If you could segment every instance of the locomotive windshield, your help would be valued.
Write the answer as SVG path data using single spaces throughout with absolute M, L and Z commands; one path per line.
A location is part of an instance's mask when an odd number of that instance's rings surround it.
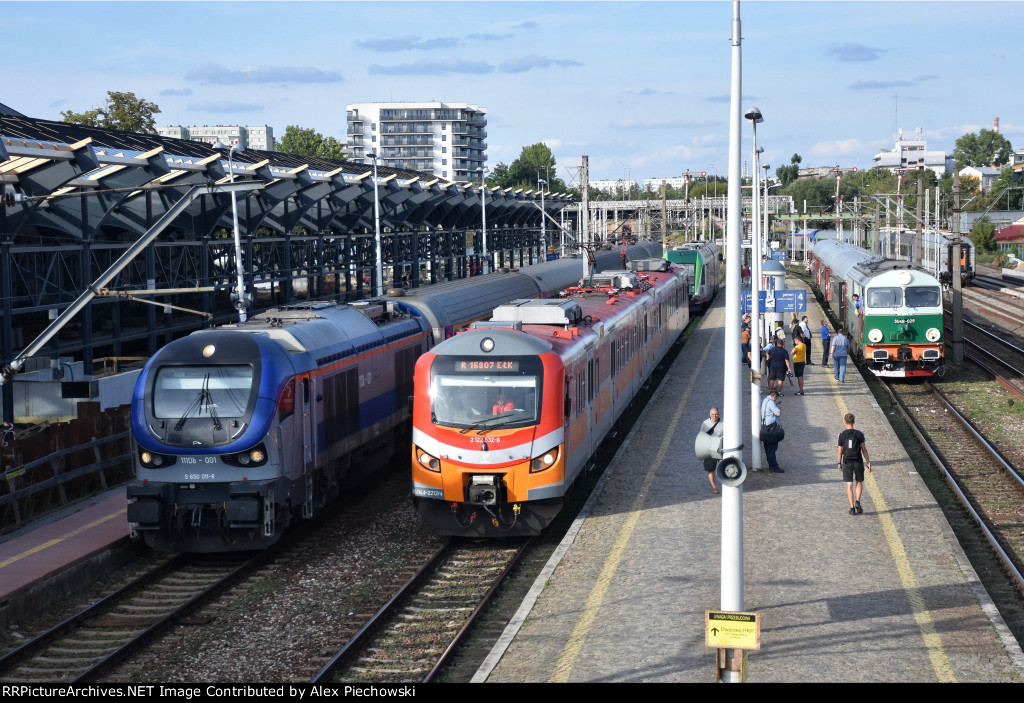
M 537 424 L 540 418 L 543 369 L 541 361 L 536 357 L 442 357 L 435 359 L 431 371 L 431 418 L 433 423 L 452 427 L 490 429 L 501 427 L 521 427 Z
M 867 295 L 867 304 L 869 308 L 891 308 L 903 306 L 903 292 L 901 288 L 897 287 L 887 287 L 885 288 L 873 288 L 868 290 Z
M 941 294 L 938 286 L 918 286 L 906 288 L 906 303 L 908 307 L 936 307 L 940 305 Z
M 153 403 L 153 416 L 158 419 L 177 419 L 185 417 L 195 418 L 238 417 L 244 416 L 253 390 L 253 367 L 248 365 L 211 365 L 207 366 L 166 366 L 159 369 L 154 382 Z

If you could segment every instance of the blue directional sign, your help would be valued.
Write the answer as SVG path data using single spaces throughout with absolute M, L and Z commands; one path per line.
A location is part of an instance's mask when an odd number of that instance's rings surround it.
M 786 254 L 785 250 L 773 250 L 771 253 L 771 259 L 778 262 L 784 263 L 786 260 Z
M 759 312 L 773 312 L 777 313 L 788 312 L 806 312 L 806 298 L 807 292 L 803 290 L 778 290 L 773 292 L 773 296 L 769 299 L 767 291 L 759 291 Z M 741 299 L 742 313 L 751 312 L 750 291 L 742 291 Z

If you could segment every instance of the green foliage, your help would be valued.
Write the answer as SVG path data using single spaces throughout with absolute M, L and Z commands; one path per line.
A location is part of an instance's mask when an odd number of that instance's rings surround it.
M 521 151 L 520 156 L 509 165 L 499 163 L 493 169 L 487 180 L 488 185 L 494 187 L 538 190 L 538 177 L 548 181 L 547 192 L 567 192 L 566 182 L 556 176 L 556 161 L 550 149 L 541 142 L 524 147 Z
M 1013 168 L 1008 167 L 1003 169 L 993 183 L 989 194 L 992 199 L 1000 199 L 1000 204 L 1003 209 L 1014 210 L 1024 209 L 1024 187 L 1024 183 L 1015 180 Z M 1010 188 L 1010 192 L 1005 192 Z
M 784 187 L 797 180 L 799 175 L 799 165 L 802 161 L 802 157 L 798 154 L 794 153 L 791 159 L 790 165 L 786 166 L 781 166 L 776 169 L 776 176 Z
M 964 135 L 957 139 L 954 150 L 955 165 L 958 170 L 968 166 L 982 167 L 987 166 L 1000 166 L 1008 163 L 1013 151 L 1011 143 L 1002 135 L 992 130 L 982 129 L 978 134 L 970 133 Z
M 294 125 L 288 125 L 278 147 L 278 151 L 293 154 L 339 161 L 346 160 L 343 154 L 344 144 L 330 136 L 325 137 L 320 133 L 311 128 L 304 128 Z
M 978 250 L 986 252 L 996 252 L 998 249 L 995 240 L 995 228 L 987 217 L 983 217 L 973 227 L 969 235 L 970 238 Z
M 77 114 L 70 110 L 61 112 L 62 119 L 66 122 L 101 128 L 156 134 L 156 129 L 154 116 L 162 111 L 157 105 L 137 97 L 131 92 L 120 92 L 108 91 L 106 100 L 103 106 Z

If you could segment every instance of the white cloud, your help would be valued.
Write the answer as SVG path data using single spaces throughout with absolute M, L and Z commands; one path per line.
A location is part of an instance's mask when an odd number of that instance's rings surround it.
M 866 148 L 864 144 L 858 139 L 841 140 L 817 142 L 811 149 L 811 155 L 820 156 L 863 154 Z

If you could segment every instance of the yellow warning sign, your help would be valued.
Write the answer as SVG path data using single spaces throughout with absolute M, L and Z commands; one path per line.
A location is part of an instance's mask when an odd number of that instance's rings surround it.
M 760 625 L 758 613 L 743 612 L 706 611 L 706 647 L 760 650 Z

